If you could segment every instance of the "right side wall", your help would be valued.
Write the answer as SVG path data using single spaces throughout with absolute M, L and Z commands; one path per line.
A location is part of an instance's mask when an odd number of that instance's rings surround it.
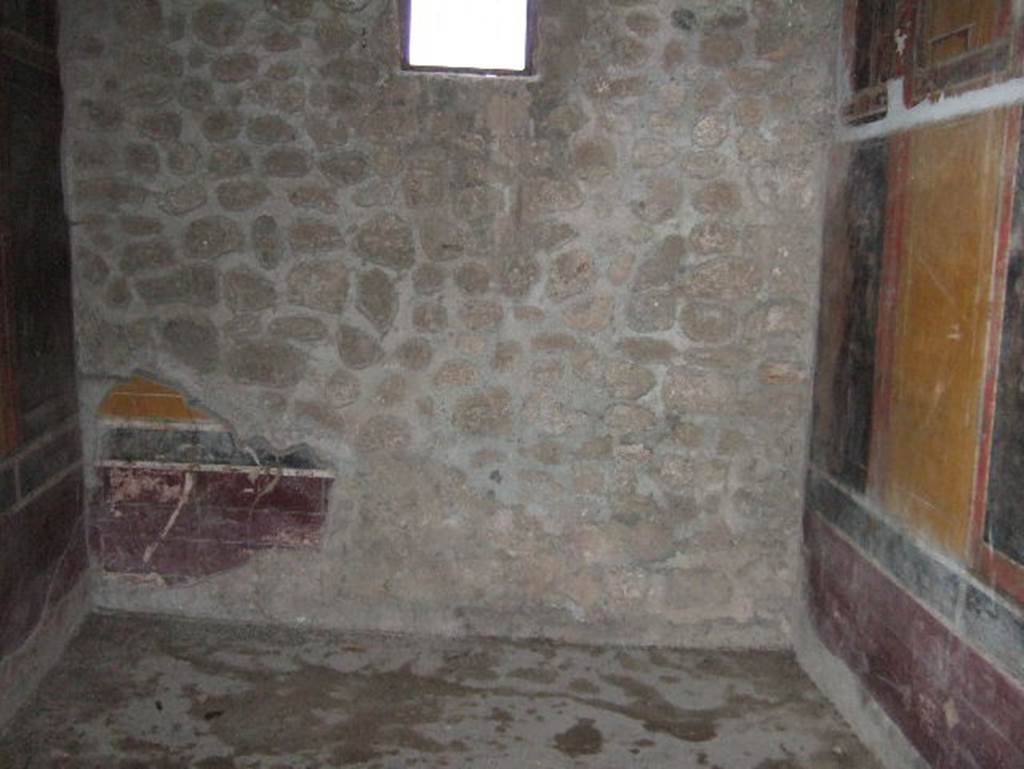
M 851 1 L 845 10 L 843 123 L 832 155 L 826 213 L 813 420 L 804 523 L 806 578 L 796 646 L 806 668 L 889 766 L 989 769 L 1024 768 L 1024 493 L 1024 164 L 1022 145 L 1021 19 L 1011 0 L 969 3 L 935 0 L 889 3 Z

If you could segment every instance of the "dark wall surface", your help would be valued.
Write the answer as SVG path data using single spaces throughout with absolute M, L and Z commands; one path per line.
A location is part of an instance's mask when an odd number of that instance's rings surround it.
M 843 162 L 848 164 L 844 187 L 837 189 L 834 183 L 829 192 L 829 213 L 825 237 L 822 302 L 820 314 L 811 455 L 854 489 L 863 490 L 867 481 L 875 371 L 875 353 L 882 255 L 885 230 L 888 177 L 888 143 L 869 142 L 843 154 Z
M 1018 159 L 1017 176 L 1017 194 L 1014 207 L 1013 236 L 1008 257 L 1007 278 L 993 438 L 985 539 L 998 552 L 1024 567 L 1024 453 L 1024 241 L 1024 167 L 1024 157 Z
M 74 369 L 68 229 L 63 211 L 60 170 L 61 100 L 59 82 L 53 75 L 12 59 L 7 72 L 7 139 L 11 181 L 8 197 L 12 234 L 12 261 L 18 394 L 21 440 L 30 440 L 73 411 Z
M 67 628 L 55 629 L 53 617 L 68 618 L 74 612 L 54 611 L 80 583 L 87 566 L 82 506 L 81 443 L 77 420 L 68 228 L 63 209 L 60 156 L 62 98 L 56 60 L 53 3 L 7 3 L 0 6 L 0 189 L 0 393 L 0 411 L 3 415 L 0 449 L 0 718 L 8 711 L 9 700 L 23 696 L 40 663 L 31 655 L 10 656 L 30 646 L 44 644 L 39 628 L 61 637 Z

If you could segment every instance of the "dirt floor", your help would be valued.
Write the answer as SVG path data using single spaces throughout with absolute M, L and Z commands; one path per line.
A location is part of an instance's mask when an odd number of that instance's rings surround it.
M 469 641 L 312 632 L 260 627 L 173 621 L 136 616 L 91 616 L 59 666 L 0 739 L 0 768 L 84 767 L 110 769 L 235 768 L 324 769 L 331 767 L 543 767 L 763 769 L 875 769 L 879 767 L 787 654 L 578 647 L 546 643 L 485 640 Z

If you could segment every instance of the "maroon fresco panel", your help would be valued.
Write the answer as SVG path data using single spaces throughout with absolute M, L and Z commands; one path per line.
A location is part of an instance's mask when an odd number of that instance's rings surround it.
M 147 566 L 152 573 L 174 577 L 192 577 L 205 576 L 230 570 L 243 564 L 250 558 L 250 552 L 243 546 L 237 544 L 207 541 L 165 540 L 154 551 L 151 559 Z
M 939 769 L 1018 769 L 1024 766 L 1024 752 L 1018 738 L 1024 731 L 1024 690 L 980 655 L 832 530 L 818 515 L 808 511 L 805 524 L 811 614 L 823 642 L 833 653 L 842 658 L 930 765 Z
M 118 573 L 157 574 L 168 577 L 200 577 L 227 570 L 243 564 L 255 549 L 280 548 L 293 549 L 318 547 L 321 543 L 330 479 L 314 477 L 276 476 L 243 468 L 231 471 L 191 471 L 121 467 L 100 469 L 102 489 L 90 534 L 93 550 L 105 570 Z M 194 480 L 186 501 L 178 507 L 186 487 L 186 473 Z M 148 547 L 152 549 L 149 559 L 144 558 Z
M 162 541 L 158 537 L 140 536 L 130 520 L 126 522 L 111 520 L 94 523 L 91 537 L 94 553 L 105 570 L 110 572 L 132 574 L 156 574 L 175 577 L 201 577 L 234 568 L 248 560 L 250 552 L 244 543 L 181 538 L 170 533 Z M 155 543 L 150 559 L 145 558 L 146 549 Z
M 203 506 L 198 516 L 198 527 L 197 538 L 207 540 L 245 544 L 251 541 L 251 524 L 253 513 L 249 508 L 220 508 L 212 506 Z
M 196 493 L 204 507 L 221 508 L 240 508 L 258 510 L 302 512 L 307 513 L 324 511 L 326 503 L 326 478 L 295 476 L 275 476 L 267 473 L 255 474 L 245 470 L 234 472 L 196 472 Z
M 182 470 L 131 468 L 114 468 L 101 468 L 99 472 L 103 499 L 113 502 L 123 501 L 139 504 L 176 504 L 184 487 L 186 473 Z

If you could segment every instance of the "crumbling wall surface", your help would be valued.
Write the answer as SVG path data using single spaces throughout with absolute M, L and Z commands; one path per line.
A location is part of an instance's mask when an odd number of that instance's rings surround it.
M 66 144 L 76 270 L 78 350 L 87 413 L 113 383 L 140 371 L 180 388 L 235 429 L 282 446 L 305 443 L 331 462 L 336 477 L 321 549 L 261 552 L 246 565 L 184 585 L 107 572 L 96 587 L 101 605 L 352 627 L 688 644 L 769 645 L 784 643 L 797 566 L 811 331 L 819 257 L 822 160 L 830 132 L 834 3 L 821 0 L 708 1 L 548 0 L 540 2 L 537 77 L 479 78 L 401 72 L 397 7 L 393 2 L 92 0 L 64 3 L 63 70 L 69 126 Z M 87 445 L 94 452 L 96 429 L 86 421 Z

